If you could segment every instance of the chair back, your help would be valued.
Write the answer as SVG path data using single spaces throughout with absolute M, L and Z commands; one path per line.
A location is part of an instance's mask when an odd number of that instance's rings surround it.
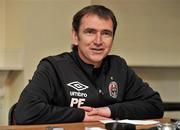
M 12 105 L 9 111 L 8 116 L 8 125 L 15 125 L 14 116 L 14 114 L 17 103 L 16 103 Z
M 163 103 L 164 107 L 164 111 L 180 111 L 180 102 L 165 102 Z

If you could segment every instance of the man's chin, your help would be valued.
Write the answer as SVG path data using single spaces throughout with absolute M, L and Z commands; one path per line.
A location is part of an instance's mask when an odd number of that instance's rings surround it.
M 94 64 L 101 64 L 103 59 L 103 57 L 96 57 L 92 58 L 93 65 Z

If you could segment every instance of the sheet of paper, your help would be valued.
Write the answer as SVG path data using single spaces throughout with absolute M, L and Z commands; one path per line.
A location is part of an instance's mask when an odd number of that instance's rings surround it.
M 117 122 L 122 123 L 128 123 L 138 125 L 144 125 L 157 124 L 159 123 L 159 121 L 151 120 L 132 120 L 127 119 L 123 120 L 117 120 Z M 103 124 L 114 122 L 116 122 L 116 120 L 102 120 L 99 122 L 105 123 Z
M 85 127 L 85 130 L 107 130 L 99 127 Z

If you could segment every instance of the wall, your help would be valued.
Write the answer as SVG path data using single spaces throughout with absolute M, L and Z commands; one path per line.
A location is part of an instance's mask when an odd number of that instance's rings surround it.
M 92 0 L 92 4 L 102 4 L 112 8 L 116 15 L 118 20 L 118 27 L 115 39 L 112 53 L 118 54 L 126 58 L 130 65 L 137 66 L 180 66 L 180 43 L 179 45 L 180 37 L 180 0 L 114 0 L 110 1 L 106 0 Z
M 15 103 L 18 99 L 22 90 L 25 86 L 30 78 L 31 78 L 34 71 L 41 58 L 46 56 L 60 53 L 65 51 L 69 51 L 71 46 L 71 41 L 70 37 L 72 16 L 76 11 L 85 6 L 90 4 L 90 0 L 29 0 L 0 0 L 0 7 L 2 7 L 6 10 L 2 14 L 4 19 L 0 18 L 0 27 L 6 28 L 2 32 L 5 37 L 6 41 L 4 47 L 8 52 L 12 52 L 17 51 L 25 57 L 20 57 L 24 59 L 23 67 L 23 71 L 10 71 L 7 78 L 4 82 L 5 92 L 6 93 L 1 106 L 3 107 L 2 114 L 0 118 L 0 124 L 7 124 L 7 116 L 10 106 Z M 18 57 L 11 57 L 9 61 L 14 61 L 15 64 L 18 60 Z M 4 21 L 6 23 L 1 26 Z M 0 45 L 0 50 L 2 47 Z
M 6 42 L 0 42 L 0 45 L 4 46 L 5 50 L 12 52 L 11 50 L 20 52 L 24 56 L 23 71 L 11 71 L 9 74 L 5 84 L 6 88 L 6 109 L 2 118 L 3 120 L 1 124 L 7 123 L 7 114 L 10 106 L 17 101 L 22 90 L 32 76 L 35 69 L 41 58 L 50 55 L 58 54 L 65 51 L 70 51 L 71 40 L 70 39 L 72 15 L 81 8 L 92 3 L 93 4 L 98 4 L 100 3 L 108 6 L 114 11 L 118 19 L 118 28 L 114 43 L 113 49 L 111 53 L 115 53 L 125 58 L 130 66 L 134 67 L 137 73 L 155 89 L 159 91 L 164 101 L 179 101 L 178 91 L 180 88 L 180 43 L 179 45 L 180 37 L 180 13 L 180 0 L 110 0 L 112 1 L 104 0 L 25 0 L 0 0 L 0 7 L 4 7 L 5 11 L 5 15 L 0 15 L 0 27 L 2 28 L 5 26 L 1 26 L 3 21 L 6 28 L 0 32 L 6 35 L 4 41 Z M 1 19 L 5 17 L 5 21 Z M 16 60 L 14 57 L 12 60 Z
M 4 65 L 3 64 L 4 57 L 5 43 L 5 1 L 4 0 L 0 0 L 0 66 Z

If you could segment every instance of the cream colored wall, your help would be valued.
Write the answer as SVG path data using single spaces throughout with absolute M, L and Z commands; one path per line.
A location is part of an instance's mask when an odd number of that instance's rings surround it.
M 5 44 L 6 50 L 12 51 L 16 51 L 24 54 L 24 66 L 23 71 L 11 71 L 9 74 L 5 84 L 6 91 L 6 95 L 2 102 L 4 102 L 3 107 L 3 116 L 1 117 L 2 121 L 0 119 L 0 124 L 7 124 L 7 116 L 10 106 L 15 103 L 18 99 L 23 88 L 24 88 L 28 81 L 32 76 L 35 69 L 41 58 L 47 56 L 61 53 L 65 51 L 70 51 L 71 43 L 70 35 L 71 29 L 71 23 L 73 14 L 81 8 L 85 6 L 90 4 L 90 0 L 0 0 L 2 6 L 2 2 L 5 2 L 5 6 L 6 10 L 5 14 L 6 28 L 5 30 L 6 34 L 6 40 Z M 10 60 L 18 60 L 13 58 Z M 16 63 L 16 61 L 13 62 Z
M 174 93 L 178 94 L 178 91 L 174 91 L 170 93 L 171 88 L 168 86 L 174 86 L 179 90 L 180 86 L 179 71 L 178 67 L 171 68 L 173 66 L 180 66 L 180 49 L 179 38 L 180 31 L 179 27 L 180 19 L 179 15 L 180 1 L 176 0 L 110 0 L 112 1 L 104 0 L 27 0 L 0 0 L 0 2 L 5 1 L 6 7 L 6 31 L 6 49 L 13 50 L 18 50 L 24 53 L 24 71 L 14 71 L 10 73 L 6 82 L 7 93 L 6 100 L 6 111 L 3 118 L 3 123 L 7 123 L 7 113 L 10 106 L 17 101 L 22 90 L 32 76 L 35 69 L 41 58 L 50 55 L 58 54 L 66 51 L 70 51 L 70 43 L 71 45 L 70 35 L 72 16 L 78 10 L 86 5 L 99 3 L 109 6 L 115 13 L 119 22 L 118 28 L 112 52 L 120 55 L 124 57 L 130 65 L 137 66 L 149 66 L 150 68 L 145 68 L 135 69 L 139 75 L 140 75 L 162 94 L 163 99 L 168 100 L 175 100 Z M 161 66 L 171 66 L 169 70 L 168 68 L 162 69 Z M 169 97 L 168 99 L 166 96 L 167 92 Z M 167 75 L 173 75 L 172 77 Z
M 19 68 L 20 67 L 22 66 L 20 64 L 24 47 L 23 46 L 23 39 L 22 35 L 23 33 L 21 28 L 24 28 L 22 19 L 24 16 L 23 12 L 21 12 L 22 9 L 16 6 L 16 1 L 15 3 L 4 0 L 0 0 L 0 68 L 10 68 L 12 63 L 16 64 Z
M 25 81 L 27 82 L 31 77 L 35 69 L 41 58 L 50 55 L 58 54 L 63 52 L 66 51 L 70 51 L 71 43 L 70 35 L 71 33 L 71 23 L 73 14 L 78 10 L 83 7 L 90 4 L 89 0 L 83 1 L 85 0 L 28 0 L 28 3 L 27 1 L 25 6 L 26 16 L 26 38 L 25 47 L 26 57 L 24 61 L 25 61 L 25 72 L 24 70 L 25 76 Z
M 4 57 L 5 43 L 5 32 L 4 34 L 5 30 L 5 1 L 4 0 L 0 0 L 0 66 L 4 65 L 3 64 Z
M 118 27 L 116 37 L 115 39 L 112 53 L 118 54 L 126 58 L 130 65 L 137 66 L 180 66 L 180 24 L 180 0 L 113 0 L 109 1 L 101 0 L 95 1 L 97 0 L 92 0 L 92 3 L 98 4 L 102 4 L 112 8 L 116 15 L 118 20 Z
M 22 68 L 23 64 L 23 58 L 24 50 L 25 32 L 25 15 L 26 15 L 24 11 L 23 6 L 22 0 L 4 0 L 5 2 L 5 57 L 4 62 L 6 67 L 11 67 L 15 66 L 21 68 Z
M 17 80 L 20 72 L 15 71 L 13 72 L 8 73 L 8 68 L 9 69 L 15 69 L 17 70 L 22 69 L 23 64 L 22 60 L 23 56 L 24 44 L 24 33 L 22 32 L 24 28 L 23 23 L 24 23 L 22 18 L 24 17 L 23 11 L 21 7 L 21 6 L 18 5 L 18 1 L 0 0 L 0 8 L 1 12 L 0 13 L 2 17 L 0 17 L 1 25 L 1 29 L 0 38 L 1 36 L 0 45 L 0 56 L 2 60 L 0 60 L 0 74 L 2 74 L 1 72 L 5 72 L 9 74 L 8 75 L 7 79 L 0 82 L 3 84 L 1 91 L 2 89 L 3 91 L 2 96 L 0 100 L 1 104 L 1 108 L 2 108 L 0 112 L 1 116 L 0 117 L 0 124 L 4 124 L 7 123 L 7 115 L 9 108 L 9 104 L 11 105 L 13 100 L 14 103 L 16 99 L 17 101 L 16 93 L 16 92 L 20 91 L 22 87 L 24 84 L 24 79 L 22 75 L 21 80 Z M 15 85 L 17 87 L 12 87 Z

